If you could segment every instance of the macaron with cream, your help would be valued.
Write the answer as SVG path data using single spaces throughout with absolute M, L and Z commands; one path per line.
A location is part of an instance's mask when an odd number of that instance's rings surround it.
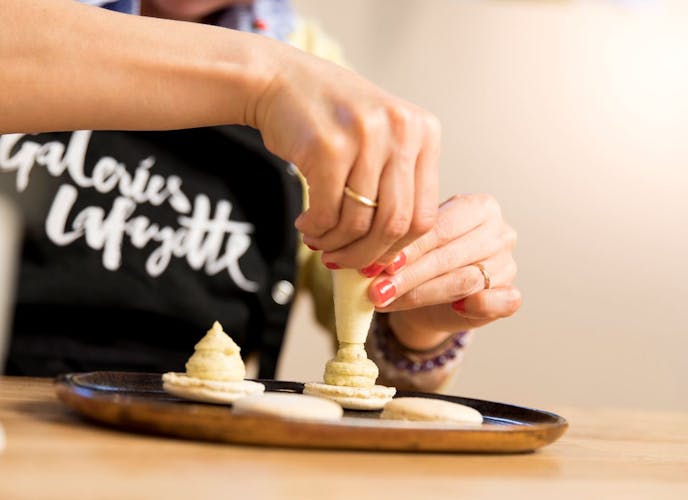
M 252 394 L 258 394 L 265 391 L 265 386 L 257 382 L 245 380 L 245 366 L 240 354 L 240 347 L 224 332 L 220 323 L 216 321 L 201 340 L 194 346 L 194 353 L 186 363 L 186 373 L 169 372 L 162 375 L 164 391 L 181 398 L 213 403 L 231 403 L 242 397 Z
M 339 347 L 334 359 L 327 362 L 322 382 L 311 382 L 304 384 L 304 394 L 332 399 L 347 409 L 368 410 L 380 409 L 397 393 L 395 388 L 375 384 L 379 371 L 374 362 L 368 358 L 364 347 L 374 312 L 374 306 L 367 296 L 367 289 L 372 279 L 363 276 L 355 269 L 341 269 L 332 272 L 337 336 Z

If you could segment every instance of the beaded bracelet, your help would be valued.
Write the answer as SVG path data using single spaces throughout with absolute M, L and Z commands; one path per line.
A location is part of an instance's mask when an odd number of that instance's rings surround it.
M 392 365 L 398 370 L 412 373 L 427 372 L 444 366 L 456 359 L 466 344 L 466 336 L 468 332 L 464 331 L 453 334 L 441 343 L 429 349 L 419 350 L 409 348 L 400 343 L 389 326 L 386 315 L 378 314 L 371 333 L 374 339 L 376 349 L 386 362 Z M 427 359 L 421 359 L 432 353 L 438 353 Z

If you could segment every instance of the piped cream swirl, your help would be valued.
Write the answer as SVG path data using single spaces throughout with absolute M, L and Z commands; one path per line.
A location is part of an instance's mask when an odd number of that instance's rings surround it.
M 224 332 L 220 323 L 216 321 L 208 332 L 194 347 L 195 351 L 186 364 L 186 374 L 191 377 L 208 380 L 229 381 L 239 381 L 245 378 L 245 366 L 240 355 L 240 347 Z
M 380 372 L 374 362 L 367 358 L 367 355 L 363 344 L 355 343 L 340 342 L 338 351 L 334 359 L 327 362 L 323 379 L 325 383 L 331 385 L 355 387 L 373 387 Z

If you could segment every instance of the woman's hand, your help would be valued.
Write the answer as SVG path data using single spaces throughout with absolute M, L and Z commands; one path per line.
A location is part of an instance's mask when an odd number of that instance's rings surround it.
M 309 208 L 296 220 L 296 226 L 303 234 L 306 245 L 323 251 L 323 261 L 331 268 L 341 267 L 362 268 L 373 264 L 388 265 L 401 249 L 433 227 L 437 217 L 438 177 L 437 166 L 440 138 L 440 125 L 433 115 L 378 88 L 357 74 L 336 65 L 291 49 L 285 49 L 276 75 L 257 103 L 253 119 L 267 146 L 273 153 L 295 164 L 306 178 L 309 188 Z M 372 208 L 344 194 L 345 186 L 378 203 L 377 208 Z
M 432 230 L 405 248 L 403 252 L 405 258 L 397 259 L 397 264 L 390 266 L 371 283 L 369 294 L 378 312 L 388 312 L 390 325 L 399 341 L 411 349 L 427 349 L 439 344 L 452 333 L 478 327 L 502 317 L 508 316 L 517 311 L 521 303 L 521 293 L 512 285 L 517 269 L 512 253 L 516 240 L 516 232 L 502 219 L 501 208 L 492 196 L 479 194 L 473 195 L 455 196 L 440 206 L 439 218 Z M 476 263 L 482 264 L 489 279 L 489 288 L 485 277 Z
M 259 129 L 269 150 L 298 166 L 309 184 L 310 207 L 296 222 L 308 245 L 324 251 L 323 260 L 334 266 L 361 268 L 375 262 L 387 265 L 400 250 L 433 226 L 437 215 L 439 124 L 433 115 L 387 93 L 350 70 L 265 37 L 214 26 L 119 14 L 66 0 L 3 0 L 0 18 L 0 64 L 8 70 L 0 72 L 0 133 L 71 130 L 163 130 L 226 124 L 248 125 Z M 343 194 L 346 186 L 363 196 L 378 202 L 376 209 Z

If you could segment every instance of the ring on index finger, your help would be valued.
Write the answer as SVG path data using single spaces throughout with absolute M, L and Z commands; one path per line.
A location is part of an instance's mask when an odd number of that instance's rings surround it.
M 357 192 L 352 189 L 347 185 L 345 185 L 344 190 L 344 194 L 354 200 L 364 205 L 375 209 L 378 205 L 377 201 L 371 199 Z

